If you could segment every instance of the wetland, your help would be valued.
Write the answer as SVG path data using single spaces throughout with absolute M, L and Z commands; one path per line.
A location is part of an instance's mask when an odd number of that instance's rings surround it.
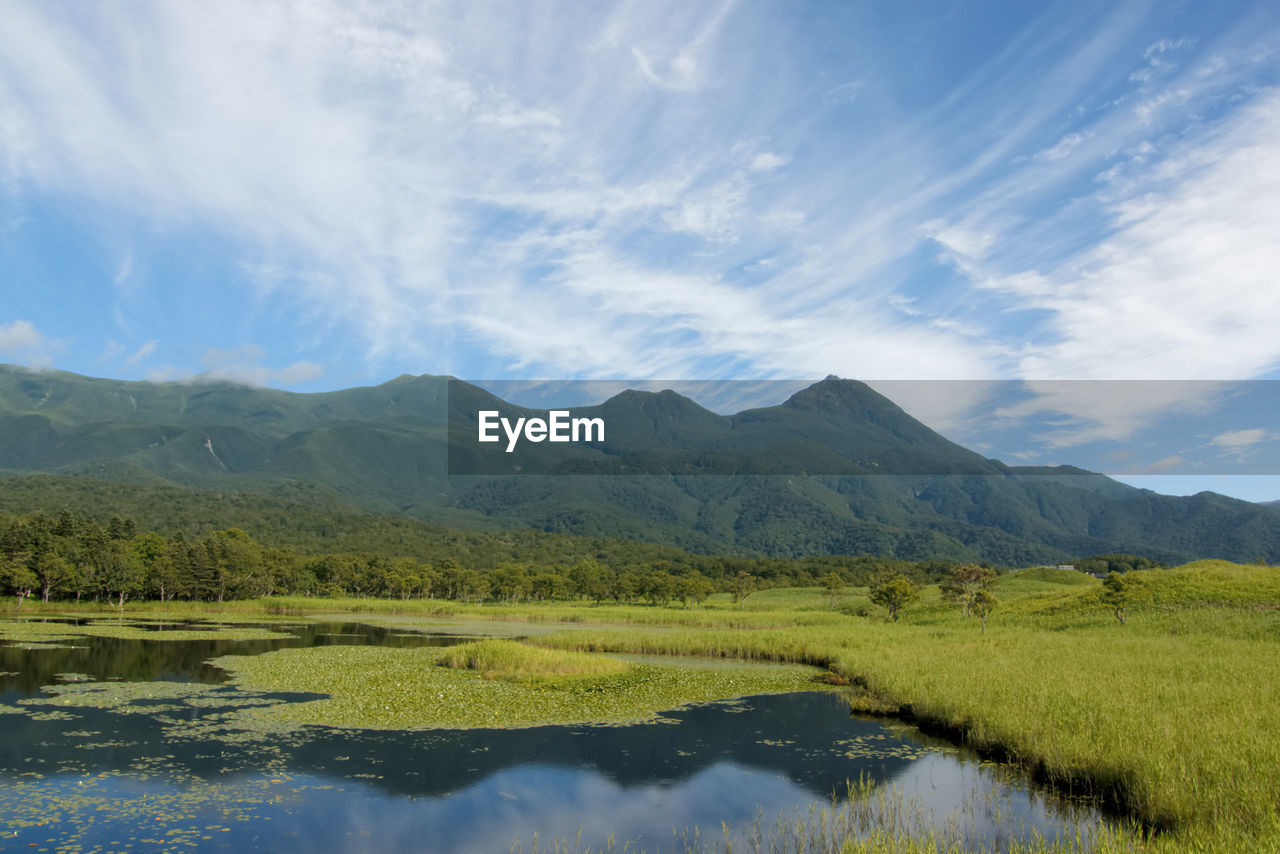
M 0 621 L 0 812 L 4 847 L 54 851 L 208 850 L 424 851 L 591 850 L 713 850 L 756 839 L 786 850 L 788 836 L 844 838 L 892 830 L 994 851 L 1039 838 L 1086 841 L 1104 824 L 1099 812 L 1082 801 L 1047 795 L 1020 775 L 896 722 L 851 716 L 849 697 L 820 681 L 824 671 L 810 666 L 674 656 L 599 655 L 532 647 L 511 639 L 475 641 L 484 625 L 384 625 L 366 617 L 212 620 L 128 617 Z M 506 621 L 503 634 L 519 638 L 522 624 Z

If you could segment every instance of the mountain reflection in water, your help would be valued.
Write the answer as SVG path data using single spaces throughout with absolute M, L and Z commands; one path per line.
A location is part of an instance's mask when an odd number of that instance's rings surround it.
M 939 817 L 957 810 L 966 814 L 966 838 L 987 842 L 1029 837 L 1032 828 L 1050 838 L 1099 821 L 1093 813 L 1047 801 L 940 744 L 929 743 L 908 729 L 852 717 L 839 695 L 818 692 L 756 697 L 671 711 L 663 722 L 623 726 L 405 732 L 359 731 L 312 727 L 289 733 L 255 733 L 241 741 L 199 736 L 201 720 L 223 714 L 242 697 L 234 686 L 217 686 L 192 705 L 157 702 L 164 715 L 59 705 L 36 686 L 55 683 L 54 673 L 77 673 L 99 679 L 216 681 L 222 673 L 202 663 L 212 656 L 332 642 L 449 643 L 455 638 L 404 637 L 353 625 L 292 627 L 289 641 L 132 641 L 86 637 L 73 642 L 85 649 L 0 650 L 0 702 L 13 711 L 0 716 L 0 815 L 10 816 L 10 845 L 51 842 L 82 850 L 147 848 L 154 840 L 185 838 L 197 848 L 345 851 L 386 850 L 473 852 L 510 851 L 514 840 L 530 851 L 535 831 L 547 850 L 554 839 L 576 840 L 597 850 L 608 836 L 651 851 L 672 849 L 673 836 L 697 825 L 707 840 L 719 836 L 722 821 L 739 830 L 759 816 L 770 827 L 777 815 L 803 815 L 813 803 L 827 807 L 860 777 L 892 785 Z

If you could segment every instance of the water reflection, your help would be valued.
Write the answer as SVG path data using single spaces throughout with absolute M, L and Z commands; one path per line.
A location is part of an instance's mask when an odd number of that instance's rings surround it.
M 18 713 L 0 714 L 0 808 L 15 848 L 54 842 L 68 848 L 122 850 L 154 847 L 148 840 L 184 840 L 198 848 L 349 852 L 377 850 L 475 852 L 508 851 L 517 837 L 528 851 L 536 831 L 545 851 L 551 839 L 577 839 L 597 850 L 608 836 L 650 850 L 672 850 L 673 836 L 695 826 L 718 837 L 722 821 L 742 836 L 760 815 L 769 827 L 777 815 L 805 814 L 813 803 L 827 804 L 861 776 L 895 786 L 943 829 L 954 811 L 962 839 L 991 844 L 1037 832 L 1051 838 L 1098 822 L 1095 814 L 1041 799 L 945 747 L 875 721 L 853 718 L 841 697 L 825 692 L 770 696 L 672 711 L 668 722 L 621 727 L 544 727 L 527 730 L 372 732 L 315 728 L 230 741 L 199 736 L 201 722 L 246 699 L 232 685 L 202 689 L 197 703 L 159 701 L 163 715 L 66 706 L 7 675 L 4 703 L 28 694 Z M 86 650 L 6 651 L 0 671 L 65 672 L 192 680 L 206 676 L 204 659 L 229 652 L 262 651 L 360 633 L 343 641 L 419 644 L 428 640 L 363 632 L 368 626 L 304 626 L 292 641 L 128 641 L 85 637 Z M 72 664 L 51 653 L 80 656 Z
M 207 663 L 210 659 L 227 654 L 251 655 L 283 648 L 337 645 L 374 645 L 394 647 L 444 646 L 474 639 L 465 637 L 406 633 L 364 624 L 342 622 L 290 624 L 252 623 L 248 624 L 200 622 L 175 623 L 105 620 L 98 623 L 144 630 L 214 631 L 226 627 L 248 627 L 288 633 L 285 637 L 268 640 L 232 640 L 158 641 L 80 636 L 55 645 L 31 647 L 14 642 L 0 643 L 0 675 L 0 697 L 0 701 L 13 702 L 4 696 L 13 693 L 29 696 L 38 693 L 42 686 L 53 683 L 57 674 L 71 673 L 84 674 L 97 680 L 225 682 L 230 674 Z M 40 620 L 46 624 L 84 625 L 87 621 L 80 619 Z

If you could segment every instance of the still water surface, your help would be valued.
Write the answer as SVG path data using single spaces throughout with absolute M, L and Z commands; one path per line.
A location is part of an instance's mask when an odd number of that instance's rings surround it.
M 775 695 L 675 710 L 664 723 L 609 727 L 543 727 L 525 730 L 378 732 L 315 728 L 232 739 L 202 735 L 202 725 L 249 700 L 230 684 L 188 701 L 155 700 L 155 711 L 62 707 L 43 687 L 83 679 L 218 683 L 227 675 L 204 662 L 222 654 L 252 654 L 288 646 L 372 643 L 402 646 L 441 645 L 460 641 L 455 637 L 395 633 L 357 623 L 273 627 L 290 633 L 288 639 L 165 641 L 78 637 L 70 648 L 0 649 L 0 850 L 98 851 L 205 850 L 488 852 L 531 849 L 537 832 L 540 850 L 551 850 L 554 839 L 597 851 L 611 835 L 619 850 L 684 850 L 674 841 L 699 828 L 704 839 L 722 837 L 722 822 L 742 841 L 755 825 L 772 829 L 778 817 L 804 817 L 847 792 L 847 781 L 865 777 L 894 787 L 894 801 L 928 815 L 927 824 L 990 848 L 1037 833 L 1049 838 L 1089 831 L 1100 819 L 1089 809 L 1030 792 L 1012 776 L 905 728 L 849 716 L 847 702 L 831 692 Z

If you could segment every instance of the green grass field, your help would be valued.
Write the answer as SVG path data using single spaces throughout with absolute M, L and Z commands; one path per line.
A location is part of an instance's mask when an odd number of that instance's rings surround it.
M 280 599 L 228 604 L 223 614 L 355 613 L 376 624 L 473 631 L 520 622 L 531 646 L 567 651 L 698 656 L 809 664 L 830 668 L 862 691 L 853 701 L 868 710 L 897 714 L 996 757 L 1016 762 L 1037 779 L 1066 791 L 1088 793 L 1138 819 L 1152 834 L 1119 833 L 1100 842 L 1101 850 L 1192 851 L 1280 851 L 1280 569 L 1206 561 L 1168 570 L 1129 574 L 1132 597 L 1125 626 L 1099 601 L 1100 582 L 1073 571 L 1030 570 L 1001 577 L 995 591 L 1000 601 L 984 634 L 976 618 L 966 619 L 932 587 L 893 624 L 868 600 L 866 589 L 848 589 L 834 600 L 820 588 L 761 590 L 740 606 L 719 595 L 700 607 L 552 605 L 478 606 L 413 601 Z M 927 842 L 890 834 L 849 847 L 849 851 L 936 850 Z M 526 656 L 490 650 L 490 658 L 515 671 Z M 168 614 L 209 615 L 209 605 L 165 607 Z

